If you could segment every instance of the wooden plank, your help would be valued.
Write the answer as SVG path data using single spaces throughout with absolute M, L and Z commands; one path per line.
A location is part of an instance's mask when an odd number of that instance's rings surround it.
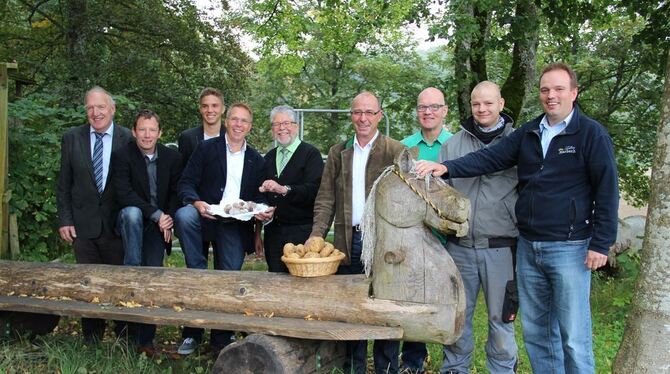
M 278 317 L 302 318 L 309 315 L 322 320 L 368 325 L 401 327 L 404 333 L 403 340 L 451 344 L 459 337 L 463 324 L 463 314 L 458 312 L 457 302 L 446 304 L 432 304 L 392 300 L 370 297 L 370 280 L 363 275 L 339 275 L 311 278 L 300 278 L 285 274 L 245 271 L 224 271 L 178 268 L 164 268 L 77 264 L 35 263 L 15 261 L 0 261 L 0 295 L 21 294 L 51 297 L 66 296 L 74 300 L 89 301 L 96 297 L 102 302 L 114 305 L 120 301 L 133 301 L 142 305 L 154 305 L 169 309 L 176 305 L 185 309 L 240 314 L 250 310 L 257 315 L 273 314 Z
M 18 228 L 17 215 L 15 214 L 9 214 L 9 246 L 11 258 L 14 259 L 18 258 L 20 252 L 20 248 L 18 232 Z
M 397 327 L 388 327 L 326 321 L 308 320 L 295 318 L 251 316 L 215 312 L 192 310 L 177 311 L 173 309 L 150 307 L 129 308 L 90 303 L 72 300 L 54 300 L 15 296 L 0 296 L 0 309 L 12 311 L 51 314 L 60 315 L 121 320 L 162 325 L 183 325 L 193 327 L 212 328 L 287 337 L 323 340 L 401 339 L 403 335 L 402 329 Z

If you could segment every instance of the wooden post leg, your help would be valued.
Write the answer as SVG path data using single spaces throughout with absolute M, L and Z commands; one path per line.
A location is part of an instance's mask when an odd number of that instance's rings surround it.
M 212 369 L 212 373 L 218 374 L 225 373 L 265 373 L 288 374 L 327 373 L 331 372 L 333 368 L 341 368 L 344 362 L 345 354 L 345 341 L 326 341 L 288 338 L 258 334 L 253 334 L 241 341 L 232 344 L 221 351 Z

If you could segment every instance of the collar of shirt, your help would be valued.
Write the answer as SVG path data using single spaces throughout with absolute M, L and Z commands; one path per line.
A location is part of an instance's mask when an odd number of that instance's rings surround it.
M 410 148 L 418 145 L 423 142 L 424 144 L 429 145 L 424 138 L 421 130 L 410 136 L 403 142 L 406 146 Z M 442 127 L 441 131 L 435 141 L 441 145 L 449 138 L 451 134 L 446 130 Z
M 379 135 L 379 132 L 378 129 L 373 137 L 364 147 L 360 146 L 360 144 L 356 135 L 354 135 L 354 146 L 362 150 L 370 149 L 372 147 Z
M 551 133 L 557 134 L 564 130 L 569 124 L 574 113 L 574 107 L 573 110 L 561 121 L 551 126 L 548 123 L 547 117 L 548 116 L 544 115 L 541 121 L 539 126 L 539 130 L 541 134 L 546 130 L 547 130 Z
M 225 139 L 227 151 L 232 154 L 238 153 L 240 152 L 244 153 L 246 150 L 247 145 L 246 138 L 244 141 L 241 148 L 240 147 L 240 151 L 236 152 L 234 152 L 231 150 L 229 140 L 226 133 L 226 135 L 224 137 Z
M 498 121 L 495 126 L 494 126 L 490 128 L 485 128 L 475 121 L 476 126 L 478 126 L 479 130 L 484 133 L 489 133 L 495 131 L 499 129 L 505 125 L 505 121 L 503 117 L 501 116 L 500 116 Z
M 296 139 L 289 145 L 285 147 L 280 145 L 278 147 L 278 152 L 283 149 L 287 149 L 289 152 L 289 156 L 290 156 L 294 153 L 301 142 L 301 140 L 296 137 Z
M 106 131 L 104 131 L 104 134 L 108 134 L 110 137 L 110 139 L 113 135 L 114 129 L 114 124 L 113 121 Z M 97 132 L 93 127 L 89 125 L 89 129 L 91 134 L 93 134 Z M 104 136 L 103 139 L 105 138 Z

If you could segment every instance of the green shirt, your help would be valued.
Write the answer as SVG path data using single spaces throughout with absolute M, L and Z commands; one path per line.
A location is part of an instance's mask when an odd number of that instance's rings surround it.
M 442 127 L 442 130 L 435 141 L 430 146 L 424 138 L 421 131 L 419 131 L 414 134 L 403 139 L 401 142 L 405 145 L 410 148 L 415 146 L 419 148 L 418 160 L 426 160 L 438 162 L 439 160 L 439 155 L 441 147 L 452 134 Z
M 277 146 L 276 159 L 276 170 L 279 170 L 281 165 L 280 164 L 282 158 L 281 155 L 281 150 L 286 148 L 289 152 L 287 156 L 286 163 L 288 163 L 292 156 L 295 152 L 301 141 L 300 139 L 296 137 L 296 138 L 291 144 L 286 147 L 279 145 Z
M 439 155 L 441 147 L 452 134 L 442 127 L 442 130 L 435 141 L 429 145 L 423 137 L 421 130 L 414 134 L 403 139 L 401 142 L 405 145 L 410 148 L 415 146 L 419 148 L 418 160 L 427 160 L 437 162 L 439 161 Z M 446 236 L 431 227 L 431 230 L 444 246 L 447 242 Z

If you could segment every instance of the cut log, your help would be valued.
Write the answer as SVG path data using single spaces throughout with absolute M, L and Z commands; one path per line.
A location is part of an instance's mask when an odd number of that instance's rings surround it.
M 233 343 L 221 351 L 212 369 L 212 373 L 217 374 L 229 373 L 250 374 L 262 374 L 266 373 L 287 374 L 330 373 L 336 368 L 341 368 L 344 362 L 345 354 L 345 347 L 342 342 L 301 339 L 293 339 L 255 334 L 249 336 L 241 341 Z
M 94 301 L 116 305 L 122 301 L 170 309 L 176 307 L 191 311 L 221 312 L 236 315 L 245 314 L 318 320 L 378 326 L 399 327 L 403 330 L 402 340 L 452 344 L 458 337 L 463 318 L 456 310 L 455 304 L 426 304 L 369 298 L 370 280 L 361 275 L 342 275 L 312 278 L 299 278 L 286 274 L 258 272 L 234 272 L 177 268 L 159 268 L 101 265 L 38 263 L 0 261 L 0 295 L 33 295 L 41 297 L 67 297 L 74 300 L 90 302 Z

